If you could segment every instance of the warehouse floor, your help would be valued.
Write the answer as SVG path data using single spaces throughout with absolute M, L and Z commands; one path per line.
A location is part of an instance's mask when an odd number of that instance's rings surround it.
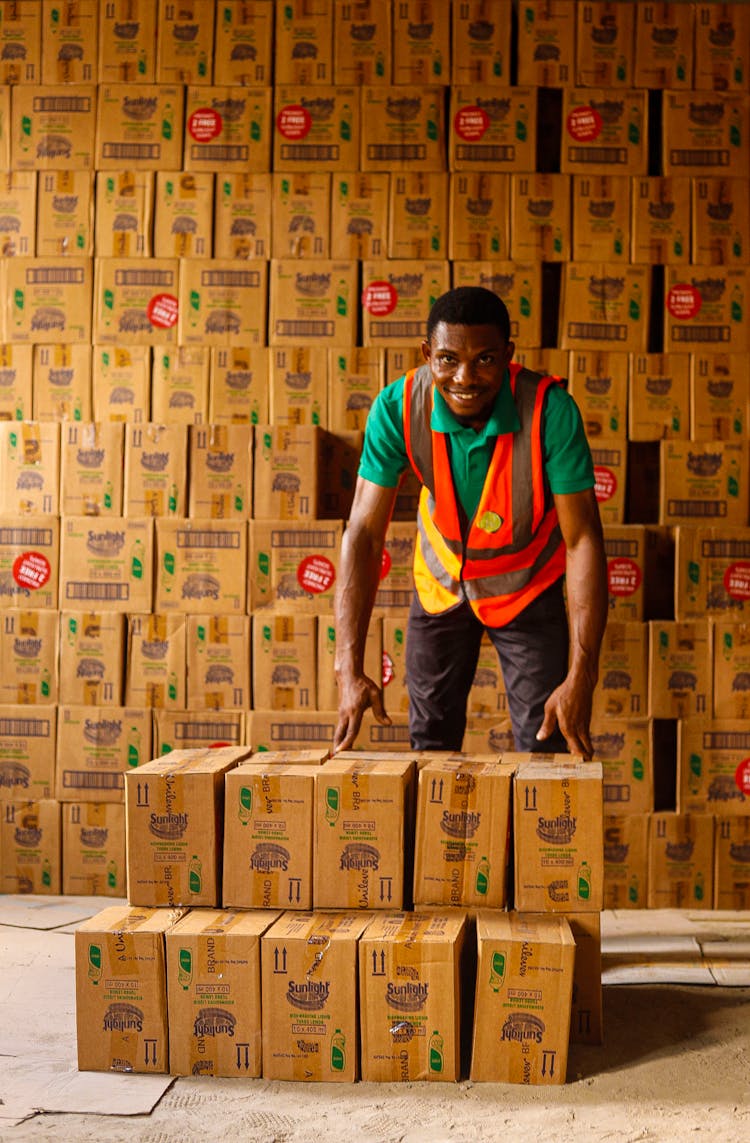
M 547 1143 L 648 1140 L 665 1141 L 712 1137 L 726 1143 L 746 1143 L 750 1128 L 750 913 L 663 911 L 602 914 L 605 1046 L 571 1048 L 566 1086 L 551 1088 L 472 1084 L 310 1085 L 271 1082 L 78 1073 L 76 1069 L 73 932 L 78 924 L 108 903 L 99 898 L 2 896 L 0 902 L 0 1140 L 10 1143 L 65 1138 L 75 1143 L 126 1140 L 130 1143 L 235 1140 L 251 1143 L 306 1143 L 318 1134 L 331 1143 L 440 1143 L 444 1140 L 495 1141 L 511 1131 L 516 1139 Z

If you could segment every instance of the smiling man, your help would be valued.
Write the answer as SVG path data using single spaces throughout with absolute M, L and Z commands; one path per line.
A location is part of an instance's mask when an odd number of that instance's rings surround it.
M 369 414 L 354 500 L 343 542 L 335 605 L 339 715 L 333 750 L 351 748 L 369 706 L 378 721 L 388 724 L 381 684 L 364 674 L 364 646 L 378 585 L 383 546 L 401 475 L 411 466 L 421 483 L 414 568 L 415 590 L 408 620 L 406 662 L 411 747 L 420 750 L 460 750 L 466 725 L 466 706 L 485 630 L 498 652 L 518 751 L 567 751 L 591 758 L 590 715 L 607 609 L 606 563 L 590 453 L 577 405 L 557 380 L 514 364 L 508 311 L 499 297 L 481 287 L 460 287 L 438 297 L 429 315 L 422 350 L 425 363 L 381 391 Z

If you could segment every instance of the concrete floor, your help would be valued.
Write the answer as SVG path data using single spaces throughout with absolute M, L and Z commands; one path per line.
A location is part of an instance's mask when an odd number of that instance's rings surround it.
M 725 1143 L 750 1140 L 750 913 L 695 913 L 676 911 L 605 913 L 602 917 L 605 1044 L 601 1047 L 572 1046 L 566 1086 L 550 1088 L 471 1084 L 310 1085 L 264 1081 L 77 1073 L 76 1065 L 73 935 L 78 923 L 107 904 L 100 898 L 0 897 L 0 1139 L 5 1143 L 66 1138 L 76 1143 L 107 1140 L 146 1143 L 219 1139 L 267 1143 L 301 1143 L 318 1134 L 335 1143 L 426 1143 L 491 1141 L 511 1134 L 520 1141 L 671 1141 L 711 1137 Z

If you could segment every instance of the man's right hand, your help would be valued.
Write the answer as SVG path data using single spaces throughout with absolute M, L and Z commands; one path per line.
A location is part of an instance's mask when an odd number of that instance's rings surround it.
M 352 749 L 360 728 L 363 716 L 367 709 L 371 708 L 377 721 L 384 725 L 391 725 L 391 720 L 386 712 L 381 688 L 368 676 L 362 675 L 346 681 L 339 678 L 339 718 L 335 732 L 332 753 Z

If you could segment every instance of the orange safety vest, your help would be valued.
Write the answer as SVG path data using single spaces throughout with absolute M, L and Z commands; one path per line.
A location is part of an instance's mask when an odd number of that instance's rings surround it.
M 418 530 L 414 562 L 415 584 L 421 604 L 428 613 L 438 613 L 456 605 L 464 595 L 482 624 L 495 627 L 507 624 L 565 572 L 566 551 L 551 493 L 545 480 L 543 464 L 542 410 L 547 389 L 558 380 L 529 371 L 516 363 L 510 365 L 510 383 L 520 423 L 519 431 L 498 436 L 478 505 L 463 537 L 445 433 L 432 432 L 433 381 L 427 364 L 409 371 L 405 378 L 403 412 L 405 442 L 410 463 L 422 485 L 418 511 Z

